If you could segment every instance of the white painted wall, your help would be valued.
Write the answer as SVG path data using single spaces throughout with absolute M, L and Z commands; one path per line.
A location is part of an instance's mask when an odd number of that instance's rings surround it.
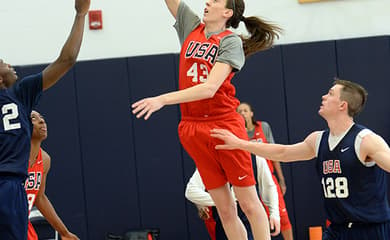
M 279 44 L 370 36 L 381 35 L 390 35 L 390 0 L 332 0 L 319 3 L 299 4 L 297 0 L 246 0 L 246 9 L 245 16 L 258 15 L 279 24 L 284 29 L 284 33 L 277 43 Z M 79 60 L 99 59 L 178 52 L 180 47 L 173 26 L 174 20 L 169 13 L 163 0 L 92 0 L 91 9 L 101 9 L 103 13 L 103 31 L 92 31 L 86 28 L 83 45 L 80 53 Z M 0 40 L 0 57 L 10 63 L 16 65 L 43 63 L 50 62 L 56 58 L 70 30 L 74 15 L 73 0 L 14 0 L 10 1 L 0 0 L 0 19 L 1 25 Z M 202 14 L 205 1 L 185 0 L 198 14 Z

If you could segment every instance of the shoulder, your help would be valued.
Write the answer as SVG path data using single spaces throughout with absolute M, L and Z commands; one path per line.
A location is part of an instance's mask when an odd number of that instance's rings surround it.
M 315 143 L 319 143 L 322 137 L 322 135 L 324 131 L 315 131 L 311 133 L 305 138 L 305 140 L 304 141 L 309 144 L 309 145 L 314 146 L 317 144 Z
M 43 82 L 42 81 L 42 77 L 43 79 L 42 72 L 34 74 L 25 77 L 20 80 L 16 81 L 15 85 L 14 85 L 15 87 L 29 85 L 35 83 Z
M 269 123 L 265 121 L 260 121 L 261 123 L 262 128 L 265 129 L 270 129 L 271 128 Z
M 379 139 L 383 139 L 378 135 L 376 134 L 372 131 L 368 129 L 361 129 L 357 134 L 355 138 L 355 147 L 363 147 L 369 145 L 370 145 L 371 142 L 374 142 L 378 140 Z
M 365 148 L 371 148 L 371 147 L 375 148 L 385 141 L 381 136 L 368 129 L 362 129 L 357 135 L 355 139 L 355 146 L 359 146 L 364 149 Z
M 220 41 L 219 46 L 217 61 L 219 62 L 226 63 L 232 66 L 234 70 L 234 71 L 238 71 L 241 69 L 245 62 L 245 56 L 242 41 L 240 37 L 236 34 L 232 33 L 222 37 Z
M 368 135 L 376 135 L 374 132 L 369 129 L 365 128 L 365 129 L 360 130 L 358 134 L 357 133 L 357 138 L 363 138 Z
M 41 147 L 42 162 L 43 160 L 44 171 L 47 172 L 50 170 L 51 162 L 51 158 L 49 154 L 43 149 Z
M 232 32 L 229 33 L 231 34 L 228 34 L 222 37 L 220 41 L 220 45 L 223 46 L 235 46 L 239 47 L 240 45 L 242 48 L 242 39 L 236 34 Z

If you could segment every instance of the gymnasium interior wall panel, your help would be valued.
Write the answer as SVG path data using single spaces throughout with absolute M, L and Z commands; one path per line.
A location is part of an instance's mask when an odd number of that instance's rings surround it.
M 282 58 L 280 46 L 276 46 L 268 50 L 257 53 L 247 58 L 244 67 L 237 73 L 232 82 L 236 86 L 237 96 L 241 102 L 248 102 L 253 107 L 254 115 L 257 120 L 268 122 L 270 124 L 275 142 L 280 143 L 288 143 L 288 138 L 286 108 L 283 74 Z M 294 213 L 291 172 L 291 164 L 281 163 L 287 187 L 287 191 L 284 197 L 291 222 L 294 224 Z
M 355 39 L 341 40 L 336 41 L 337 54 L 339 73 L 339 78 L 353 81 L 363 85 L 368 92 L 368 100 L 364 110 L 356 119 L 358 123 L 365 125 L 382 136 L 388 141 L 390 140 L 390 130 L 389 126 L 390 120 L 390 98 L 389 91 L 390 67 L 390 56 L 389 37 L 375 37 Z
M 318 115 L 318 111 L 321 104 L 321 96 L 327 93 L 333 81 L 333 77 L 337 75 L 335 49 L 335 45 L 334 41 L 323 42 L 296 44 L 282 46 L 283 68 L 285 85 L 288 120 L 288 131 L 291 143 L 301 142 L 308 134 L 315 130 L 320 130 L 327 127 L 325 121 Z M 325 225 L 325 218 L 322 195 L 322 187 L 315 166 L 316 160 L 311 161 L 292 163 L 292 168 L 293 188 L 295 212 L 295 224 L 297 228 L 296 239 L 308 239 L 308 226 Z
M 39 103 L 36 110 L 43 115 L 48 126 L 48 138 L 43 142 L 42 147 L 51 157 L 51 165 L 46 184 L 46 194 L 54 206 L 58 214 L 70 230 L 78 235 L 80 239 L 87 238 L 87 225 L 85 208 L 86 203 L 84 196 L 85 187 L 83 183 L 83 171 L 82 167 L 77 106 L 77 101 L 76 97 L 74 72 L 72 69 L 55 85 L 43 92 Z M 18 68 L 18 73 L 20 78 L 32 74 L 41 72 L 48 65 L 36 65 L 32 66 L 26 66 Z
M 102 239 L 107 232 L 122 234 L 127 229 L 140 227 L 140 219 L 139 198 L 137 182 L 132 123 L 129 101 L 129 93 L 127 65 L 127 59 L 117 59 L 81 62 L 76 65 L 75 70 L 80 127 L 80 133 L 84 174 L 84 180 L 86 187 L 85 195 L 87 203 L 89 234 L 90 239 Z
M 161 231 L 160 240 L 183 239 L 188 238 L 185 204 L 182 156 L 180 146 L 177 130 L 179 120 L 178 108 L 174 105 L 170 106 L 166 106 L 159 111 L 154 113 L 149 120 L 139 119 L 133 117 L 134 139 L 140 201 L 141 221 L 141 227 L 159 227 Z M 154 96 L 170 91 L 177 90 L 176 81 L 175 54 L 161 55 L 129 58 L 128 63 L 131 99 L 132 103 L 142 98 Z
M 209 235 L 203 221 L 199 218 L 198 211 L 196 207 L 193 203 L 186 199 L 185 200 L 186 212 L 188 231 L 188 240 L 194 240 L 203 239 L 207 240 L 210 239 Z M 182 156 L 183 170 L 184 192 L 188 182 L 190 178 L 193 174 L 196 168 L 193 160 L 189 156 L 182 146 L 180 144 L 180 149 Z M 174 67 L 176 75 L 175 80 L 175 85 L 178 90 L 178 81 L 179 75 L 178 77 L 179 67 L 179 54 L 174 54 L 174 60 L 175 67 Z M 181 119 L 181 114 L 179 109 L 179 105 L 177 105 L 178 109 L 178 118 Z
M 341 79 L 351 80 L 363 85 L 368 92 L 368 98 L 365 108 L 362 113 L 355 118 L 358 123 L 366 126 L 383 137 L 388 144 L 390 143 L 390 97 L 389 93 L 390 67 L 390 38 L 387 36 L 381 36 L 379 37 L 372 37 L 355 39 L 341 40 L 336 41 L 337 54 L 339 73 Z M 390 178 L 388 173 L 388 186 L 390 186 Z M 388 194 L 390 200 L 390 190 Z

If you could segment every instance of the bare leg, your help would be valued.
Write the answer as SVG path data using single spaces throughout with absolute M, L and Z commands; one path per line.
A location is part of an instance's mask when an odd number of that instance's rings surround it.
M 271 240 L 270 233 L 270 229 L 268 218 L 266 213 L 260 201 L 256 191 L 255 186 L 244 187 L 240 187 L 234 186 L 234 191 L 241 207 L 248 219 L 249 220 L 254 237 L 255 240 Z
M 284 240 L 293 240 L 293 238 L 292 229 L 291 228 L 287 230 L 285 230 L 281 232 Z
M 237 210 L 236 203 L 232 196 L 231 192 L 227 184 L 219 188 L 210 190 L 209 191 L 211 196 L 216 205 L 217 210 L 227 237 L 230 240 L 247 240 L 247 234 L 244 226 L 241 221 L 237 215 Z

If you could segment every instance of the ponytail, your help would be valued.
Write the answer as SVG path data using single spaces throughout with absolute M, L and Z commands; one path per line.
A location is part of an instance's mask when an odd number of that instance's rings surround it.
M 240 21 L 243 21 L 249 34 L 249 37 L 240 36 L 243 42 L 245 56 L 249 56 L 259 51 L 265 50 L 271 47 L 276 39 L 279 38 L 279 34 L 281 33 L 282 29 L 276 25 L 268 22 L 257 17 L 252 16 L 250 17 L 244 17 L 243 14 L 245 9 L 245 5 L 243 0 L 227 0 L 227 4 L 226 7 L 233 10 L 233 14 L 231 18 L 226 22 L 226 27 L 238 28 Z
M 265 50 L 271 48 L 275 40 L 279 38 L 279 33 L 281 32 L 281 28 L 273 24 L 263 20 L 257 17 L 252 16 L 247 18 L 243 17 L 243 21 L 250 35 L 249 37 L 241 36 L 243 43 L 245 56 L 249 56 L 259 51 Z

